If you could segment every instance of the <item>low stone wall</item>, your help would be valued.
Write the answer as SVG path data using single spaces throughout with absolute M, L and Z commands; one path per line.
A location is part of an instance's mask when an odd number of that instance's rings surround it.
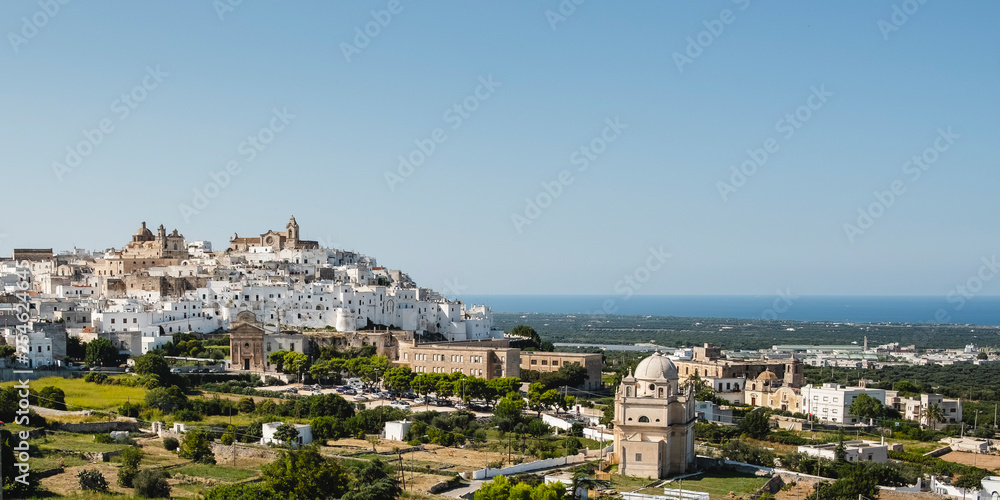
M 60 423 L 57 429 L 69 432 L 89 434 L 108 433 L 112 431 L 122 431 L 139 432 L 139 426 L 137 422 L 123 421 L 113 421 L 111 422 L 69 423 Z
M 398 451 L 392 451 L 394 450 L 380 452 L 377 454 L 382 455 L 393 455 L 411 453 L 409 452 L 424 451 L 426 446 L 422 445 L 412 447 L 399 449 Z
M 120 449 L 116 451 L 104 452 L 87 452 L 82 454 L 83 458 L 93 463 L 108 462 L 114 457 L 119 456 L 121 453 Z
M 772 494 L 776 494 L 786 484 L 781 475 L 775 475 L 766 483 L 754 494 L 753 498 L 759 498 L 763 493 L 767 492 Z
M 242 445 L 235 445 L 235 454 L 237 459 L 244 458 L 276 459 L 280 453 L 271 449 Z M 233 445 L 226 445 L 212 442 L 212 450 L 215 455 L 218 462 L 222 462 L 233 457 L 234 451 Z

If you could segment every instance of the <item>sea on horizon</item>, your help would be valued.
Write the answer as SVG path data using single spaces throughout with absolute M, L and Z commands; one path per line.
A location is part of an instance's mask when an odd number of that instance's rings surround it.
M 949 299 L 941 296 L 785 296 L 776 294 L 771 296 L 635 295 L 630 297 L 587 295 L 461 295 L 449 298 L 462 300 L 465 304 L 484 304 L 501 313 L 598 314 L 605 314 L 753 319 L 866 323 L 932 323 L 1000 326 L 1000 296 L 953 297 Z

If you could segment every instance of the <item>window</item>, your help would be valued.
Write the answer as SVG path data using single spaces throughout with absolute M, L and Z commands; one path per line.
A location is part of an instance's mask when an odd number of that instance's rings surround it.
M 531 365 L 535 365 L 537 364 L 537 360 L 533 359 L 530 362 Z
M 643 423 L 648 423 L 649 421 L 648 417 L 644 416 L 640 416 L 638 422 Z
M 637 453 L 636 455 L 635 453 L 635 461 L 637 462 L 641 462 L 642 460 L 642 455 L 641 453 Z

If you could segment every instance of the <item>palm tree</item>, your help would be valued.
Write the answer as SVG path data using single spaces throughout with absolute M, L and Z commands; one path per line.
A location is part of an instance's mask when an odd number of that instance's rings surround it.
M 943 410 L 938 404 L 934 403 L 935 404 L 930 404 L 921 410 L 921 417 L 931 422 L 934 430 L 936 430 L 936 424 L 939 422 L 944 422 L 945 418 Z

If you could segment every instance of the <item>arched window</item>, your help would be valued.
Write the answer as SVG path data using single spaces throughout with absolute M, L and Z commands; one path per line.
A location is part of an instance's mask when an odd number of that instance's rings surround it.
M 632 389 L 631 387 L 627 387 L 626 390 L 626 397 L 632 397 Z
M 664 390 L 662 387 L 658 389 L 658 397 L 663 398 L 664 396 Z
M 640 423 L 648 423 L 649 421 L 648 417 L 644 416 L 641 416 L 638 421 Z

